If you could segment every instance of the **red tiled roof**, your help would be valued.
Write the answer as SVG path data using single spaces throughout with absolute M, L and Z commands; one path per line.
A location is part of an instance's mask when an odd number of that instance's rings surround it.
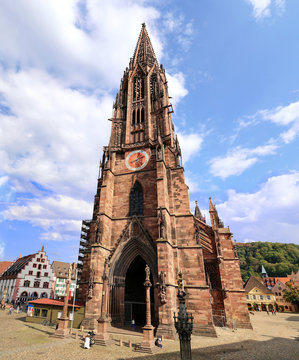
M 50 305 L 62 306 L 64 305 L 64 301 L 60 300 L 49 299 L 47 298 L 43 298 L 41 299 L 33 300 L 28 302 L 28 303 L 33 304 Z M 84 305 L 84 303 L 82 302 L 75 301 L 75 305 L 76 307 L 80 307 Z M 73 305 L 73 301 L 71 300 L 69 300 L 68 305 L 70 307 L 74 306 Z
M 1 261 L 0 264 L 0 275 L 13 263 L 10 261 Z

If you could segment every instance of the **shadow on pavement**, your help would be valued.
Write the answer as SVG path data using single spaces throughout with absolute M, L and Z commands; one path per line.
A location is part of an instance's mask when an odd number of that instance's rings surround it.
M 270 360 L 276 360 L 299 359 L 299 348 L 297 339 L 274 338 L 270 340 L 264 341 L 247 340 L 247 341 L 209 347 L 192 349 L 192 360 L 218 360 L 241 359 Z M 136 357 L 128 357 L 125 359 L 144 360 L 180 360 L 180 352 L 165 353 L 160 352 L 154 355 L 147 355 Z M 123 360 L 123 358 L 118 358 L 118 360 Z
M 31 329 L 35 329 L 34 330 L 42 332 L 48 335 L 54 334 L 53 333 L 53 331 L 50 331 L 38 328 L 38 327 L 31 326 L 27 324 L 24 326 L 26 326 Z
M 299 321 L 299 316 L 291 316 L 285 319 L 288 321 Z

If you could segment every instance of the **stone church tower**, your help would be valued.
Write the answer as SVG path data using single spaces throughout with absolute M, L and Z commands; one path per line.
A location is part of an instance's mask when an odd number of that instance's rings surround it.
M 87 328 L 96 329 L 100 313 L 102 297 L 103 274 L 108 277 L 109 290 L 107 300 L 108 317 L 112 324 L 124 325 L 130 323 L 132 318 L 143 327 L 145 320 L 145 290 L 143 285 L 145 277 L 144 267 L 148 264 L 151 271 L 152 322 L 158 329 L 158 334 L 174 338 L 173 313 L 178 310 L 177 291 L 177 272 L 182 269 L 187 299 L 187 307 L 194 317 L 194 334 L 215 335 L 214 323 L 218 319 L 225 319 L 228 326 L 251 327 L 242 284 L 238 257 L 231 239 L 232 234 L 219 218 L 215 207 L 210 200 L 211 227 L 209 226 L 196 204 L 195 215 L 191 214 L 188 187 L 185 183 L 184 170 L 182 166 L 181 151 L 171 118 L 172 106 L 169 101 L 167 81 L 163 66 L 159 65 L 146 29 L 143 24 L 134 55 L 124 73 L 113 107 L 114 111 L 109 145 L 103 148 L 92 220 L 83 221 L 79 255 L 80 280 L 79 285 L 79 298 L 86 303 L 83 325 Z

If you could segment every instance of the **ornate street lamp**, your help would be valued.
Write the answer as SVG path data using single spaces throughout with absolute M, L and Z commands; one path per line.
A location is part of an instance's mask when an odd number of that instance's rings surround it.
M 191 347 L 191 336 L 193 328 L 193 317 L 191 313 L 187 313 L 186 310 L 185 300 L 186 294 L 184 290 L 183 280 L 182 275 L 182 270 L 178 274 L 178 290 L 179 308 L 178 317 L 174 312 L 174 322 L 176 330 L 179 336 L 180 342 L 180 352 L 181 360 L 192 360 Z

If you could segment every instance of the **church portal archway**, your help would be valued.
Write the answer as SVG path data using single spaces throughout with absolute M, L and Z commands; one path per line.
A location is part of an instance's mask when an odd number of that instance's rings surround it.
M 154 304 L 157 297 L 157 290 L 153 287 L 157 282 L 157 258 L 156 251 L 151 244 L 147 244 L 138 238 L 131 238 L 125 245 L 118 249 L 117 253 L 115 253 L 112 259 L 109 276 L 110 292 L 109 310 L 113 325 L 123 325 L 131 323 L 132 315 L 136 324 L 145 325 L 145 288 L 143 284 L 145 280 L 145 267 L 147 263 L 150 268 L 152 288 L 151 288 L 152 316 L 152 324 L 154 324 L 158 309 L 156 309 Z
M 145 279 L 145 269 L 146 263 L 142 257 L 138 255 L 132 262 L 128 268 L 125 280 L 125 324 L 130 324 L 133 318 L 136 325 L 144 326 L 146 321 L 145 314 L 145 306 L 146 302 L 145 295 L 145 289 L 144 285 Z M 154 291 L 152 286 L 151 288 L 151 303 L 152 323 L 154 320 Z M 151 273 L 150 280 L 153 284 L 153 278 Z

